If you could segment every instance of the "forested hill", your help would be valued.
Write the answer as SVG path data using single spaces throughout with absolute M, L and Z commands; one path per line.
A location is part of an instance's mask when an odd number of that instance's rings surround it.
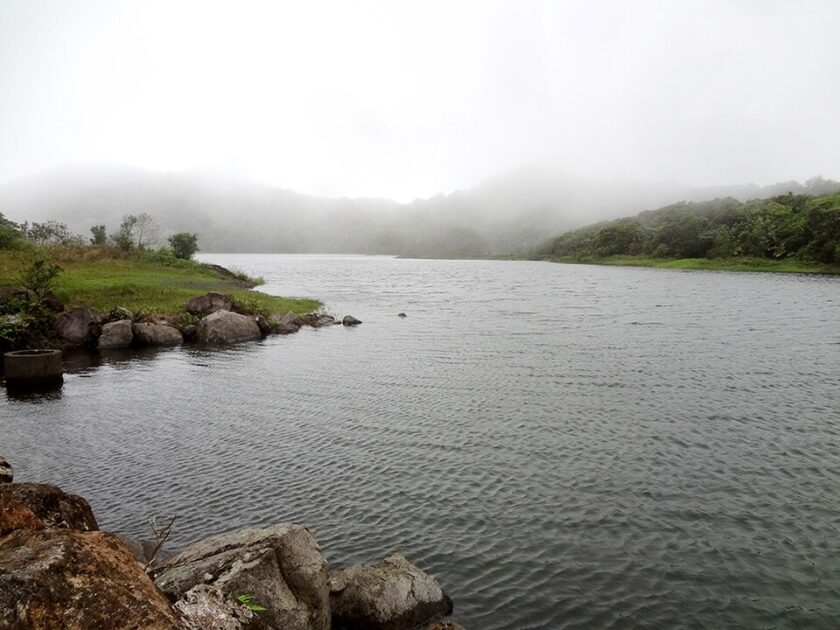
M 731 197 L 704 202 L 682 202 L 627 218 L 600 223 L 565 233 L 548 241 L 536 249 L 533 256 L 541 258 L 593 261 L 618 256 L 632 256 L 667 259 L 748 257 L 778 260 L 791 258 L 829 264 L 840 264 L 840 193 L 816 196 L 789 193 L 761 200 L 754 200 L 743 203 Z

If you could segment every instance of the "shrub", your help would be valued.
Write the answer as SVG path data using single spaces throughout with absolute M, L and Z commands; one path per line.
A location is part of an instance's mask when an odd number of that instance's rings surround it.
M 168 240 L 174 256 L 181 259 L 190 260 L 198 250 L 197 241 L 197 235 L 193 233 L 181 232 L 168 237 Z

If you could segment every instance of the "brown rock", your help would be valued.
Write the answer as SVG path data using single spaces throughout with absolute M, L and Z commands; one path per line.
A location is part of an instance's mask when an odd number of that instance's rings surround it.
M 5 535 L 15 530 L 22 529 L 65 528 L 87 531 L 98 530 L 98 525 L 88 502 L 80 496 L 66 493 L 56 486 L 46 484 L 24 483 L 0 484 L 0 536 Z
M 233 309 L 235 301 L 231 295 L 215 293 L 211 292 L 199 297 L 193 298 L 187 302 L 186 310 L 191 314 L 203 317 L 220 310 L 225 310 L 229 311 Z
M 65 529 L 18 530 L 0 540 L 0 628 L 52 630 L 56 629 L 85 630 L 102 628 L 174 630 L 183 626 L 164 596 L 156 590 L 153 583 L 115 535 L 104 532 L 83 532 Z
M 244 594 L 249 595 L 253 602 L 267 608 L 259 614 L 259 618 L 267 627 L 288 630 L 327 630 L 330 626 L 329 600 L 327 565 L 312 534 L 302 526 L 285 523 L 261 529 L 244 529 L 212 537 L 193 544 L 180 553 L 164 561 L 155 571 L 155 584 L 172 599 L 179 598 L 196 585 L 207 584 L 220 589 L 226 596 L 235 598 Z
M 349 630 L 409 630 L 432 622 L 450 614 L 453 608 L 452 602 L 435 579 L 407 561 L 403 556 L 396 553 L 374 566 L 354 566 L 330 573 L 330 601 L 333 619 L 333 627 Z

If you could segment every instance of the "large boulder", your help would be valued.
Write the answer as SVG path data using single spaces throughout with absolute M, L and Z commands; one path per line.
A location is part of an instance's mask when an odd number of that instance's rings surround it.
M 190 299 L 187 303 L 186 309 L 190 314 L 203 317 L 220 310 L 225 310 L 229 311 L 233 309 L 236 300 L 230 295 L 210 292 L 205 295 Z
M 413 565 L 401 555 L 395 554 L 372 566 L 353 566 L 330 573 L 330 599 L 334 628 L 349 630 L 407 630 L 426 624 L 450 614 L 453 608 L 452 601 L 434 578 Z
M 132 329 L 135 341 L 140 345 L 153 346 L 168 346 L 181 344 L 183 341 L 183 337 L 181 333 L 177 328 L 165 324 L 151 323 L 138 323 L 133 325 Z
M 131 319 L 124 319 L 112 322 L 104 325 L 98 341 L 98 347 L 101 349 L 107 349 L 126 348 L 130 346 L 133 340 L 134 336 L 132 329 L 132 323 Z
M 247 595 L 253 603 L 265 607 L 265 611 L 259 612 L 259 618 L 266 627 L 287 630 L 325 630 L 330 628 L 328 577 L 327 564 L 314 537 L 302 526 L 291 524 L 280 524 L 262 529 L 244 529 L 216 536 L 198 542 L 160 564 L 155 571 L 155 584 L 172 599 L 180 598 L 196 585 L 205 584 L 219 588 L 229 599 Z
M 0 537 L 18 529 L 66 528 L 87 531 L 98 530 L 98 525 L 88 502 L 80 496 L 66 493 L 56 486 L 47 484 L 25 483 L 0 484 Z
M 167 599 L 160 593 L 129 552 L 114 534 L 103 532 L 84 532 L 66 529 L 27 530 L 17 530 L 0 540 L 0 628 L 29 629 L 63 629 L 84 630 L 98 628 L 144 629 L 173 630 L 184 626 L 172 610 Z
M 209 344 L 220 344 L 224 345 L 259 339 L 263 336 L 255 318 L 225 310 L 219 310 L 203 318 L 198 324 L 197 337 L 199 342 Z
M 55 317 L 55 328 L 56 332 L 66 346 L 76 347 L 94 344 L 99 336 L 100 332 L 101 317 L 92 309 L 85 307 L 81 307 L 63 313 Z

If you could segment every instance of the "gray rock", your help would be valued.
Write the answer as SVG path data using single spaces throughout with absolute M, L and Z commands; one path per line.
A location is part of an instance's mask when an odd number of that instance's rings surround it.
M 362 321 L 358 319 L 351 315 L 346 315 L 341 322 L 345 326 L 354 326 L 358 325 L 362 323 Z
M 330 600 L 334 627 L 350 630 L 372 629 L 385 630 L 408 630 L 434 621 L 450 614 L 453 608 L 452 601 L 434 578 L 410 563 L 402 555 L 396 554 L 373 566 L 353 566 L 330 573 Z
M 163 324 L 147 323 L 136 323 L 132 328 L 136 342 L 142 345 L 153 346 L 168 346 L 181 344 L 183 341 L 183 337 L 180 331 L 175 327 Z
M 190 630 L 238 630 L 249 627 L 255 618 L 255 613 L 246 607 L 226 597 L 222 591 L 212 586 L 201 584 L 187 591 L 182 598 L 175 602 L 173 608 L 180 614 L 186 625 Z
M 0 457 L 0 483 L 13 483 L 13 469 L 11 465 L 2 457 Z
M 402 312 L 400 313 L 398 313 L 398 317 L 402 318 L 406 318 L 407 317 L 406 313 Z
M 197 337 L 198 341 L 202 343 L 227 345 L 262 338 L 261 330 L 254 318 L 234 312 L 223 310 L 219 310 L 203 318 L 198 324 Z
M 296 313 L 289 312 L 281 314 L 274 314 L 269 319 L 272 334 L 289 334 L 297 332 L 301 327 L 297 320 L 298 316 Z
M 310 325 L 315 328 L 318 328 L 332 325 L 336 325 L 340 323 L 331 316 L 329 315 L 320 315 L 315 318 Z
M 267 627 L 288 630 L 327 630 L 330 626 L 329 598 L 327 565 L 312 534 L 302 526 L 286 523 L 260 529 L 244 529 L 212 537 L 193 544 L 180 553 L 164 561 L 155 571 L 155 584 L 172 599 L 179 599 L 195 586 L 203 583 L 217 588 L 229 598 L 248 594 L 252 601 L 267 609 L 259 613 L 259 618 Z
M 102 329 L 98 342 L 99 349 L 107 349 L 126 348 L 130 346 L 134 337 L 132 330 L 132 323 L 130 319 L 123 319 L 105 324 Z
M 187 302 L 186 309 L 188 313 L 202 317 L 209 315 L 220 310 L 225 310 L 229 311 L 233 309 L 235 301 L 231 295 L 215 293 L 212 292 L 205 295 L 193 298 Z
M 101 330 L 101 317 L 90 308 L 82 307 L 58 315 L 55 319 L 55 329 L 59 337 L 64 341 L 66 346 L 77 346 L 92 345 L 97 339 Z

